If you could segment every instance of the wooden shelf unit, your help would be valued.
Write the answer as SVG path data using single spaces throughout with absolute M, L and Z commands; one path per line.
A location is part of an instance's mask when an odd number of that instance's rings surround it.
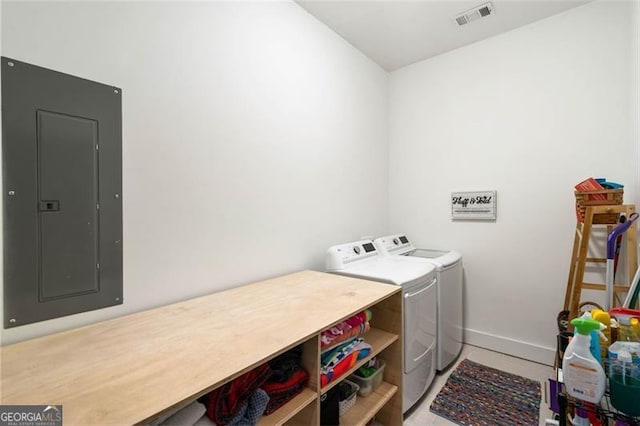
M 383 384 L 367 398 L 359 398 L 345 417 L 349 424 L 364 424 L 373 417 L 382 424 L 395 425 L 402 423 L 402 310 L 401 287 L 315 271 L 303 271 L 158 308 L 0 348 L 2 383 L 1 404 L 27 405 L 32 404 L 63 405 L 64 424 L 134 424 L 150 422 L 190 402 L 299 344 L 303 345 L 302 365 L 311 375 L 305 390 L 274 413 L 261 419 L 259 425 L 320 424 L 320 395 L 348 376 L 342 376 L 324 388 L 320 389 L 320 332 L 367 308 L 373 311 L 370 330 L 364 338 L 374 347 L 371 356 L 378 355 L 386 361 Z M 323 303 L 327 294 L 331 294 L 331 303 Z
M 382 383 L 375 391 L 365 397 L 357 396 L 355 405 L 341 417 L 341 424 L 348 425 L 364 425 L 375 416 L 378 422 L 388 425 L 402 424 L 402 404 L 403 348 L 401 340 L 402 332 L 402 307 L 401 292 L 371 307 L 373 314 L 371 322 L 371 328 L 363 337 L 372 347 L 371 353 L 366 357 L 358 362 L 344 374 L 321 388 L 321 393 L 325 393 L 350 375 L 372 358 L 376 356 L 384 360 L 386 364 Z

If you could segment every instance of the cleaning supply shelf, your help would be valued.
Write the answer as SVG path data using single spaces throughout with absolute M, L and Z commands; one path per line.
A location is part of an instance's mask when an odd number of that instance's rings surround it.
M 599 404 L 589 404 L 568 395 L 564 389 L 564 381 L 562 368 L 557 368 L 557 377 L 555 393 L 557 396 L 559 411 L 559 426 L 571 425 L 566 415 L 579 409 L 600 421 L 602 426 L 640 426 L 640 416 L 632 416 L 618 411 L 611 403 L 611 396 L 609 388 L 606 390 L 604 395 Z

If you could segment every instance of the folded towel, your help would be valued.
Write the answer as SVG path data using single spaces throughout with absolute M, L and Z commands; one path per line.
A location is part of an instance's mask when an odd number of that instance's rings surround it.
M 367 345 L 361 337 L 353 338 L 334 348 L 321 353 L 321 372 L 325 373 L 329 371 L 343 359 L 347 356 L 363 347 L 363 344 Z
M 164 426 L 180 426 L 193 425 L 205 414 L 206 410 L 204 405 L 196 401 L 194 402 L 176 412 L 160 424 Z
M 366 333 L 370 327 L 369 321 L 372 319 L 372 310 L 367 309 L 339 323 L 328 329 L 324 330 L 321 334 L 321 350 L 337 345 L 339 343 L 357 335 Z
M 353 352 L 345 357 L 338 363 L 330 369 L 321 373 L 321 386 L 325 386 L 332 381 L 346 373 L 357 361 L 358 357 L 358 352 Z

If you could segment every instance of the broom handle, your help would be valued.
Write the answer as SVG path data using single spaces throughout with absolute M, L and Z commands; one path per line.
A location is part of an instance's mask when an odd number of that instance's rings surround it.
M 607 259 L 613 260 L 615 252 L 615 244 L 617 236 L 622 234 L 637 220 L 639 216 L 637 212 L 633 212 L 626 221 L 620 224 L 614 228 L 612 232 L 608 235 L 607 242 Z
M 607 252 L 606 273 L 605 304 L 604 308 L 608 311 L 613 306 L 614 268 L 614 263 L 615 249 L 617 237 L 622 235 L 639 217 L 638 212 L 633 212 L 626 221 L 616 226 L 607 238 Z

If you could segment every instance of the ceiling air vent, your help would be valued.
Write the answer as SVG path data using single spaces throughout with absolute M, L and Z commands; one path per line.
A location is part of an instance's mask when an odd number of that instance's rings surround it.
M 468 23 L 476 20 L 490 15 L 493 11 L 493 6 L 491 2 L 489 2 L 484 4 L 477 6 L 458 15 L 455 18 L 456 23 L 460 26 L 464 25 Z

